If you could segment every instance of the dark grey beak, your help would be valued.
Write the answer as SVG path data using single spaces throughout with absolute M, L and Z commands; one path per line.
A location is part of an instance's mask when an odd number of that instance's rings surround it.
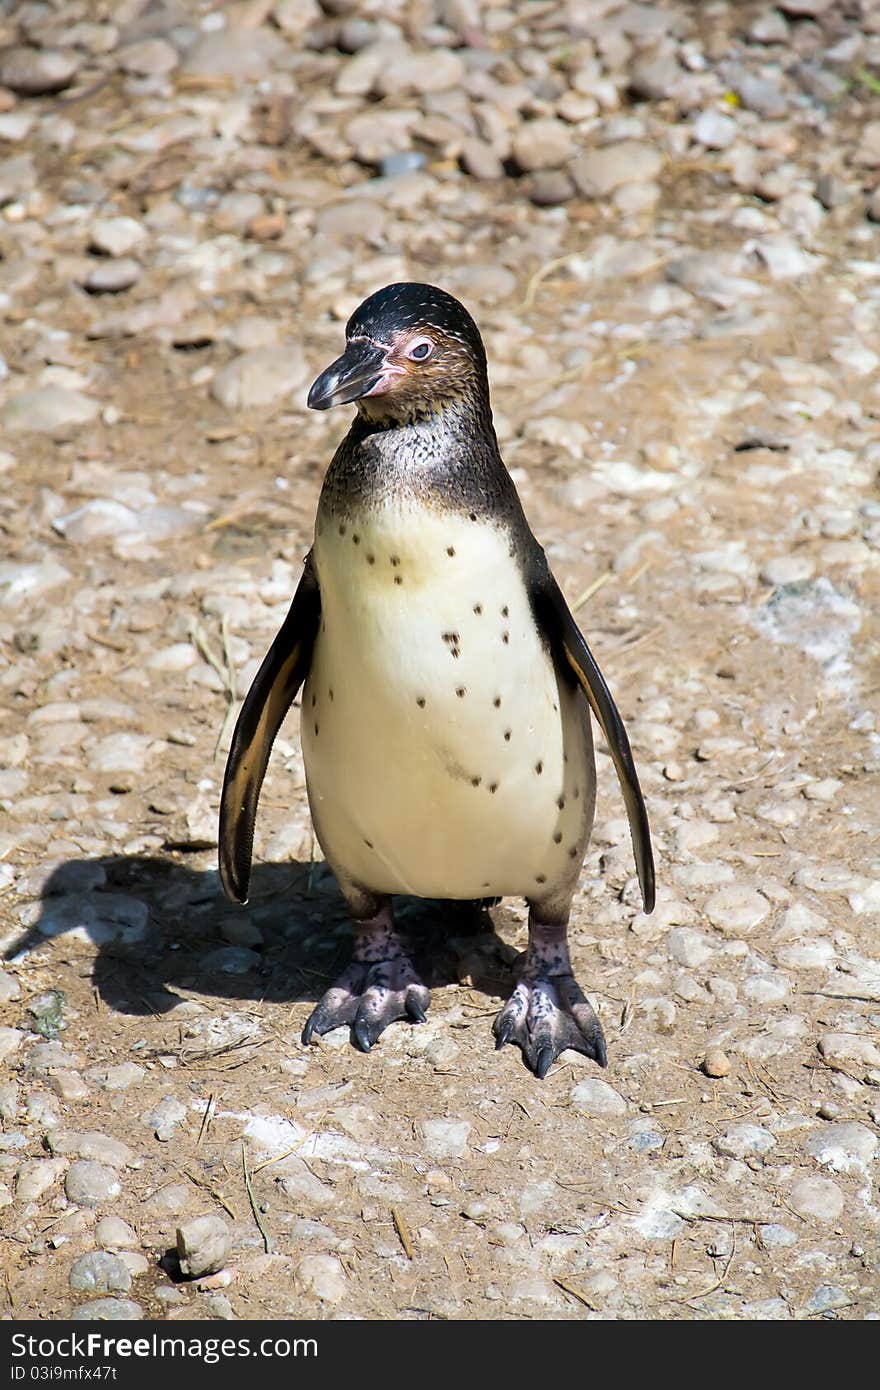
M 308 394 L 307 406 L 314 409 L 325 410 L 335 406 L 351 403 L 368 394 L 379 383 L 385 364 L 385 350 L 365 340 L 358 340 L 348 344 L 344 353 L 329 366 L 314 382 Z

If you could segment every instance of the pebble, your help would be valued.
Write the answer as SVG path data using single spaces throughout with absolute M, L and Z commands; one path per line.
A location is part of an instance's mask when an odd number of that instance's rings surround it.
M 97 1320 L 101 1321 L 116 1320 L 141 1320 L 144 1316 L 144 1311 L 140 1304 L 132 1300 L 104 1297 L 79 1306 L 72 1311 L 70 1315 L 73 1320 Z
M 704 910 L 708 919 L 717 930 L 727 937 L 736 937 L 749 934 L 764 921 L 770 910 L 770 903 L 761 893 L 745 884 L 735 884 L 718 890 L 707 899 Z
M 325 1254 L 305 1255 L 297 1267 L 297 1281 L 304 1291 L 311 1294 L 325 1302 L 336 1304 L 341 1302 L 348 1294 L 348 1281 L 343 1265 L 337 1257 Z
M 117 258 L 128 258 L 131 253 L 142 245 L 148 234 L 142 223 L 129 216 L 97 218 L 91 223 L 89 231 L 89 248 L 102 255 Z
M 52 94 L 63 90 L 70 85 L 79 67 L 79 58 L 74 51 L 48 48 L 37 49 L 22 46 L 9 48 L 0 56 L 0 84 L 18 94 L 25 96 L 36 96 Z
M 123 1189 L 114 1170 L 98 1162 L 82 1159 L 71 1164 L 65 1179 L 65 1191 L 68 1199 L 77 1206 L 88 1208 L 94 1208 L 119 1196 Z
M 227 1220 L 218 1214 L 214 1213 L 191 1219 L 176 1229 L 176 1247 L 182 1273 L 191 1279 L 214 1273 L 223 1268 L 229 1256 L 231 1245 L 231 1233 Z
M 580 155 L 571 162 L 569 171 L 578 191 L 586 198 L 599 199 L 606 197 L 623 185 L 632 182 L 649 182 L 658 176 L 663 166 L 663 155 L 652 146 L 635 141 L 624 140 Z
M 598 1078 L 589 1077 L 575 1085 L 571 1092 L 571 1104 L 579 1113 L 589 1115 L 616 1115 L 625 1113 L 628 1107 L 625 1099 L 609 1084 Z
M 132 1166 L 135 1160 L 135 1154 L 129 1146 L 97 1131 L 81 1132 L 58 1128 L 53 1130 L 49 1138 L 49 1144 L 54 1154 L 74 1155 L 81 1159 L 95 1160 L 98 1164 L 108 1164 L 115 1168 Z
M 467 1153 L 469 1136 L 472 1128 L 470 1122 L 463 1120 L 452 1120 L 441 1118 L 430 1118 L 421 1120 L 421 1127 L 427 1152 L 436 1158 L 461 1158 Z
M 713 956 L 716 948 L 712 941 L 703 933 L 688 927 L 680 926 L 670 931 L 668 939 L 668 953 L 675 962 L 687 968 L 694 968 L 704 964 Z
M 788 1194 L 788 1205 L 804 1219 L 810 1219 L 823 1223 L 829 1223 L 837 1221 L 843 1212 L 845 1199 L 842 1191 L 832 1180 L 818 1177 L 807 1177 L 796 1182 Z
M 141 1115 L 141 1122 L 153 1130 L 156 1138 L 163 1142 L 170 1141 L 179 1125 L 185 1120 L 188 1114 L 187 1108 L 173 1095 L 166 1095 L 156 1106 Z
M 820 1163 L 836 1172 L 865 1172 L 876 1154 L 878 1146 L 877 1136 L 863 1124 L 854 1121 L 826 1125 L 809 1137 L 806 1146 L 807 1152 Z
M 700 113 L 694 122 L 693 129 L 693 138 L 700 144 L 711 150 L 725 150 L 733 143 L 737 136 L 738 130 L 736 121 L 731 117 L 710 109 Z
M 546 118 L 528 122 L 519 129 L 512 143 L 513 158 L 521 173 L 530 173 L 541 170 L 558 169 L 569 160 L 573 152 L 573 144 L 570 127 L 558 120 Z
M 771 1151 L 776 1145 L 777 1141 L 770 1131 L 760 1126 L 748 1123 L 741 1123 L 730 1127 L 723 1135 L 718 1136 L 712 1140 L 712 1147 L 722 1156 L 738 1159 L 743 1159 L 751 1155 L 763 1156 Z
M 118 1256 L 103 1250 L 97 1250 L 84 1254 L 74 1261 L 69 1274 L 69 1286 L 75 1291 L 103 1294 L 126 1293 L 131 1287 L 132 1279 L 129 1271 L 125 1264 Z
M 241 354 L 218 372 L 211 383 L 211 395 L 228 410 L 241 410 L 264 409 L 300 390 L 306 383 L 309 372 L 302 350 L 294 345 L 287 345 L 269 348 L 257 348 Z
M 79 391 L 58 386 L 46 386 L 27 390 L 9 398 L 0 411 L 0 420 L 7 431 L 19 432 L 53 433 L 90 422 L 96 418 L 100 410 L 100 403 Z
M 17 1201 L 30 1202 L 37 1200 L 60 1180 L 68 1166 L 66 1160 L 45 1158 L 28 1160 L 21 1164 L 16 1173 L 15 1194 Z
M 129 257 L 122 257 L 97 262 L 89 269 L 82 282 L 85 288 L 93 294 L 117 294 L 132 287 L 138 280 L 141 274 L 141 266 L 137 261 Z
M 97 1222 L 94 1229 L 95 1242 L 100 1246 L 109 1249 L 122 1249 L 134 1247 L 139 1243 L 137 1237 L 131 1226 L 121 1218 L 116 1216 L 103 1216 Z
M 706 1075 L 712 1078 L 723 1078 L 729 1075 L 731 1070 L 731 1064 L 729 1058 L 723 1050 L 718 1048 L 712 1048 L 707 1051 L 702 1064 L 702 1069 Z

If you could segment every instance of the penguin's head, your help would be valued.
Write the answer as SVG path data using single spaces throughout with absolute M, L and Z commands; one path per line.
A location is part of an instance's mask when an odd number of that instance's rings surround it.
M 309 389 L 308 406 L 319 410 L 356 402 L 360 412 L 372 419 L 407 420 L 433 414 L 467 398 L 488 398 L 486 356 L 480 334 L 470 314 L 454 297 L 433 285 L 406 282 L 389 285 L 365 299 L 346 324 L 346 350 L 321 374 Z

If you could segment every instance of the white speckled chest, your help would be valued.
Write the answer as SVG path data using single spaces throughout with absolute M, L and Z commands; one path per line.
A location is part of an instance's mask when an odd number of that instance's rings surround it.
M 302 741 L 309 796 L 316 833 L 330 863 L 355 883 L 376 892 L 465 899 L 508 894 L 541 900 L 579 873 L 593 815 L 595 775 L 587 709 L 576 689 L 560 679 L 534 625 L 526 589 L 505 529 L 395 498 L 352 521 L 321 512 L 313 554 L 321 593 L 322 620 L 302 701 Z

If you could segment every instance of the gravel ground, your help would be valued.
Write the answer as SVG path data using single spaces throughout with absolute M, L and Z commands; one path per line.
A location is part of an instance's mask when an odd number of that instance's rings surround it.
M 876 795 L 880 525 L 880 6 L 872 0 L 791 0 L 781 4 L 522 0 L 256 0 L 230 5 L 56 0 L 7 7 L 0 18 L 0 923 L 5 961 L 0 977 L 2 1294 L 8 1318 L 878 1318 L 880 1212 L 873 1183 L 880 1116 L 880 873 Z M 401 277 L 439 282 L 471 306 L 485 334 L 503 454 L 628 721 L 654 829 L 660 888 L 654 915 L 641 915 L 622 805 L 606 753 L 600 756 L 599 818 L 574 908 L 573 957 L 609 1038 L 608 1072 L 568 1053 L 539 1084 L 510 1047 L 494 1054 L 490 1026 L 525 940 L 525 910 L 509 901 L 493 912 L 494 933 L 439 904 L 403 907 L 435 992 L 427 1025 L 392 1027 L 367 1057 L 338 1032 L 306 1051 L 298 1031 L 349 949 L 343 904 L 312 840 L 294 712 L 281 734 L 264 791 L 251 904 L 240 910 L 221 898 L 215 864 L 217 800 L 232 715 L 282 618 L 307 549 L 322 472 L 347 422 L 306 412 L 306 385 L 339 350 L 345 316 L 370 291 Z

